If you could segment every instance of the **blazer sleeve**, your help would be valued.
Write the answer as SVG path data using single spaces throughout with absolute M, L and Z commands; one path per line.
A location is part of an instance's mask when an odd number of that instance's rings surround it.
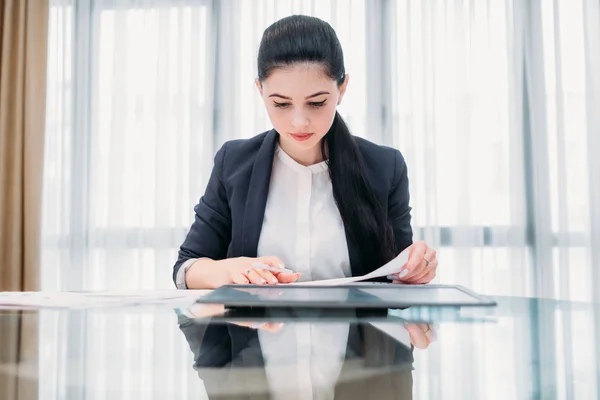
M 231 215 L 222 175 L 227 143 L 217 152 L 214 161 L 214 165 L 205 193 L 194 208 L 195 214 L 195 219 L 184 241 L 179 250 L 178 259 L 173 268 L 173 280 L 177 283 L 177 274 L 182 265 L 189 259 L 206 258 L 217 260 L 226 258 L 227 250 L 231 240 Z
M 411 208 L 409 204 L 410 200 L 407 167 L 404 159 L 400 152 L 396 150 L 394 177 L 388 200 L 388 219 L 393 229 L 396 243 L 397 251 L 398 254 L 408 247 L 413 243 L 413 234 L 411 224 Z

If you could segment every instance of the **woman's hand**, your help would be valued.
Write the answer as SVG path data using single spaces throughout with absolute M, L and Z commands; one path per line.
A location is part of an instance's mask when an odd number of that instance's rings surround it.
M 421 241 L 422 242 L 416 242 L 408 247 L 409 255 L 408 261 L 398 274 L 390 275 L 389 278 L 393 280 L 393 283 L 424 284 L 429 283 L 436 275 L 436 271 L 438 266 L 438 262 L 435 250 L 428 247 L 426 243 Z
M 279 323 L 271 322 L 245 322 L 240 321 L 238 322 L 231 322 L 234 324 L 240 326 L 246 327 L 251 329 L 262 330 L 272 333 L 276 333 L 280 331 L 284 327 L 284 323 L 278 322 Z
M 189 268 L 186 274 L 186 283 L 189 288 L 213 289 L 228 284 L 249 284 L 249 283 L 262 285 L 266 284 L 289 283 L 295 282 L 300 276 L 300 274 L 286 272 L 283 262 L 278 257 L 260 257 L 256 258 L 242 257 L 216 261 L 208 259 L 200 259 Z
M 426 349 L 430 344 L 436 340 L 436 333 L 434 329 L 431 325 L 425 324 L 409 324 L 405 326 L 409 333 L 411 340 L 411 344 L 417 348 L 422 349 Z

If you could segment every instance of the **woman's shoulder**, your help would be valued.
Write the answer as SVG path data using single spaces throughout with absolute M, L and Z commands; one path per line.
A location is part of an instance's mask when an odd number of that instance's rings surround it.
M 246 177 L 250 174 L 255 166 L 255 162 L 259 159 L 264 163 L 269 164 L 274 152 L 276 142 L 277 134 L 273 129 L 248 138 L 242 139 L 237 139 L 226 141 L 217 152 L 215 159 L 215 165 L 218 165 L 222 178 L 227 178 L 231 176 Z
M 401 153 L 398 149 L 389 146 L 381 145 L 375 143 L 363 138 L 355 137 L 355 140 L 362 155 L 368 165 L 370 165 L 387 169 L 391 166 L 393 167 L 398 163 L 404 163 L 404 159 Z
M 264 143 L 266 139 L 276 133 L 272 130 L 269 130 L 256 135 L 249 138 L 228 140 L 223 145 L 220 149 L 227 152 L 228 154 L 232 153 L 247 154 L 245 155 L 251 154 L 258 151 Z

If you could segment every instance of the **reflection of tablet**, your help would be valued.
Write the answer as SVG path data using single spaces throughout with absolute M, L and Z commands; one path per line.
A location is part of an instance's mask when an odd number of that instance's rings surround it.
M 220 287 L 211 293 L 198 299 L 202 303 L 213 303 L 239 307 L 279 307 L 332 308 L 399 308 L 413 306 L 493 306 L 497 303 L 491 298 L 477 294 L 461 286 L 431 285 L 397 285 L 393 284 L 371 285 L 361 285 L 325 287 L 321 286 L 281 285 L 269 286 L 247 285 L 228 285 Z

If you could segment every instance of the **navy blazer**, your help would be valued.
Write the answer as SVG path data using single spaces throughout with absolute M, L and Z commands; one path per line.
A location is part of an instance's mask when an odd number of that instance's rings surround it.
M 180 248 L 178 259 L 174 267 L 173 276 L 174 281 L 181 265 L 188 259 L 206 257 L 215 260 L 236 257 L 257 257 L 257 248 L 261 231 L 269 188 L 274 155 L 279 135 L 274 129 L 248 139 L 243 139 L 226 142 L 217 153 L 214 160 L 214 167 L 204 195 L 195 207 L 195 219 L 188 234 Z M 378 145 L 363 139 L 355 137 L 366 168 L 366 174 L 377 199 L 387 213 L 387 218 L 394 230 L 397 254 L 412 244 L 411 213 L 406 165 L 400 152 L 392 148 Z M 358 244 L 352 242 L 346 234 L 352 275 L 357 276 L 365 274 L 381 266 L 378 265 L 362 265 Z

